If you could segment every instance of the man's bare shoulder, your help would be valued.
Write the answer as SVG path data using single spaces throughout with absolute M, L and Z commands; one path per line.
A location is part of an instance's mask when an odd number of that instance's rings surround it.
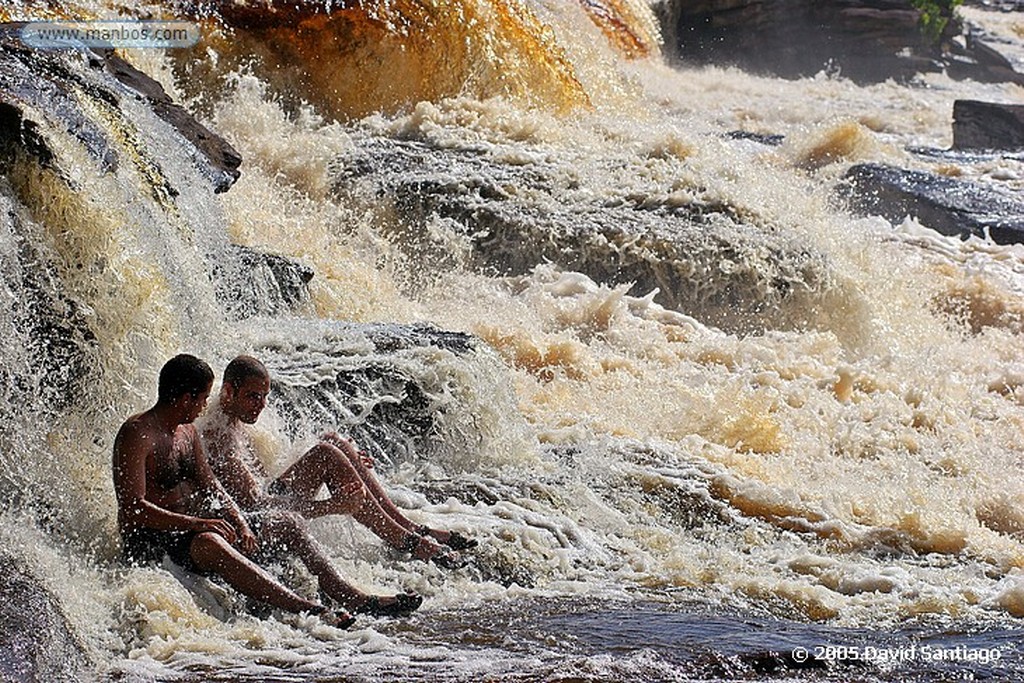
M 113 452 L 115 471 L 130 462 L 140 461 L 156 448 L 160 440 L 160 429 L 154 422 L 151 415 L 148 411 L 128 417 L 121 426 L 115 438 Z
M 133 415 L 126 419 L 121 426 L 117 434 L 115 444 L 121 444 L 139 439 L 152 434 L 156 429 L 147 411 Z

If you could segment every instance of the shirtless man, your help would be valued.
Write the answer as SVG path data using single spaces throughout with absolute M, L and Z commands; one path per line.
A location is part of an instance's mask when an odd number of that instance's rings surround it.
M 326 434 L 321 441 L 272 481 L 254 452 L 252 443 L 242 426 L 255 424 L 266 405 L 270 384 L 269 372 L 258 359 L 243 355 L 234 359 L 225 370 L 218 403 L 203 430 L 203 438 L 210 456 L 211 465 L 226 488 L 245 510 L 276 508 L 291 510 L 309 518 L 332 514 L 349 514 L 393 547 L 445 568 L 463 567 L 465 561 L 452 551 L 475 547 L 477 542 L 455 531 L 446 531 L 415 524 L 396 507 L 372 472 L 372 460 L 354 447 L 350 441 L 334 433 Z M 324 499 L 314 498 L 325 484 L 330 497 Z
M 220 575 L 239 592 L 286 611 L 318 614 L 324 622 L 346 629 L 355 619 L 345 612 L 335 613 L 320 604 L 304 598 L 285 587 L 251 559 L 260 549 L 260 542 L 232 499 L 226 494 L 209 467 L 193 422 L 206 406 L 214 376 L 208 364 L 193 356 L 181 354 L 168 361 L 160 371 L 157 403 L 147 411 L 127 419 L 118 432 L 113 450 L 113 477 L 118 506 L 118 522 L 125 558 L 134 563 L 157 561 L 166 553 L 179 565 L 196 572 Z M 285 514 L 266 520 L 263 532 L 270 545 L 296 544 L 293 550 L 303 550 L 301 529 Z M 340 586 L 320 579 L 325 592 L 339 593 L 341 601 L 374 608 L 381 600 L 363 594 L 338 578 Z M 305 545 L 316 550 L 307 536 Z

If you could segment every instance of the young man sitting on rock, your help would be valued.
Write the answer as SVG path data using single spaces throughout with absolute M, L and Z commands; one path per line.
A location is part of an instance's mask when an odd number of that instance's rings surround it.
M 207 417 L 202 430 L 211 465 L 225 487 L 245 510 L 286 509 L 310 518 L 333 514 L 349 514 L 390 545 L 423 561 L 431 561 L 445 569 L 464 566 L 464 560 L 454 551 L 475 547 L 477 542 L 455 531 L 447 531 L 415 524 L 392 502 L 374 475 L 372 460 L 346 439 L 334 433 L 325 434 L 320 441 L 275 479 L 271 479 L 255 452 L 254 445 L 243 425 L 255 425 L 266 404 L 270 383 L 269 372 L 258 359 L 243 355 L 232 360 L 225 369 L 218 402 Z M 330 496 L 325 499 L 314 498 L 325 484 Z

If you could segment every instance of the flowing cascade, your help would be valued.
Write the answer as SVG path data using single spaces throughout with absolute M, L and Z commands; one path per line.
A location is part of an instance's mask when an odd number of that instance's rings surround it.
M 661 63 L 660 28 L 644 0 L 235 0 L 229 1 L 24 0 L 1 9 L 0 108 L 0 411 L 0 610 L 0 678 L 174 680 L 751 680 L 769 674 L 795 680 L 998 680 L 1023 677 L 1024 559 L 1024 250 L 977 236 L 958 239 L 964 220 L 854 214 L 850 174 L 876 167 L 956 194 L 971 184 L 1019 195 L 1024 162 L 1019 152 L 947 150 L 953 99 L 995 100 L 1015 86 L 924 74 L 920 83 L 857 85 L 830 71 L 788 82 L 723 67 L 671 68 Z M 110 468 L 114 436 L 123 419 L 152 405 L 161 363 L 181 351 L 207 359 L 217 373 L 238 353 L 258 355 L 271 372 L 269 403 L 250 432 L 256 457 L 275 475 L 329 430 L 349 434 L 369 456 L 390 497 L 418 524 L 458 531 L 480 542 L 452 572 L 408 557 L 343 515 L 309 520 L 308 529 L 342 575 L 367 592 L 398 585 L 425 597 L 420 610 L 397 621 L 365 615 L 347 632 L 315 616 L 262 611 L 225 586 L 172 563 L 130 568 L 121 563 Z M 183 21 L 200 26 L 199 44 L 172 49 L 38 49 L 22 40 L 23 21 Z M 1020 13 L 975 10 L 991 30 L 1024 55 Z M 320 598 L 315 577 L 287 558 L 267 567 L 305 597 Z

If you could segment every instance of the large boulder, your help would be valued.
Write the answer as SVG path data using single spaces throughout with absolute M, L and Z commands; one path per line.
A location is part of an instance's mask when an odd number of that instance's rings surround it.
M 103 68 L 120 82 L 133 90 L 146 101 L 153 112 L 176 130 L 195 148 L 203 162 L 197 165 L 213 183 L 215 192 L 224 192 L 239 178 L 242 157 L 225 139 L 206 128 L 190 113 L 172 100 L 157 81 L 132 66 L 122 59 L 112 50 L 97 51 Z
M 516 154 L 483 149 L 451 149 L 424 141 L 355 134 L 353 148 L 336 175 L 335 191 L 366 198 L 379 208 L 387 201 L 400 217 L 393 238 L 432 274 L 457 265 L 510 276 L 525 275 L 544 262 L 583 273 L 598 282 L 611 285 L 631 283 L 640 297 L 658 289 L 655 302 L 731 332 L 815 326 L 835 281 L 826 257 L 745 211 L 697 189 L 688 197 L 670 196 L 657 186 L 643 189 L 588 185 L 617 182 L 617 174 L 631 174 L 626 160 L 606 161 L 617 169 L 610 176 L 577 173 L 572 159 L 544 158 L 522 163 Z M 434 239 L 441 232 L 451 239 Z
M 906 0 L 829 0 L 810 2 L 803 0 L 659 0 L 653 4 L 665 38 L 664 52 L 672 59 L 685 63 L 732 65 L 754 72 L 791 77 L 809 76 L 827 69 L 859 82 L 880 82 L 891 78 L 905 80 L 923 72 L 945 71 L 952 77 L 986 81 L 1024 83 L 1024 75 L 1016 72 L 1008 59 L 982 37 L 982 31 L 952 16 L 937 32 L 923 28 L 921 12 Z
M 1016 104 L 1006 104 L 968 100 L 955 100 L 953 111 L 953 149 L 1024 149 L 1024 105 Z
M 218 299 L 235 319 L 244 319 L 256 316 L 273 316 L 296 309 L 309 300 L 308 284 L 315 275 L 311 267 L 291 258 L 246 246 L 233 244 L 228 247 L 224 260 L 213 264 L 213 278 Z
M 430 453 L 449 408 L 443 396 L 449 392 L 440 356 L 444 354 L 455 367 L 462 363 L 481 344 L 474 336 L 423 325 L 333 323 L 328 330 L 310 328 L 300 346 L 295 347 L 276 342 L 256 351 L 267 366 L 274 382 L 270 400 L 292 438 L 334 429 L 344 430 L 386 468 L 402 460 L 413 460 Z M 424 359 L 428 357 L 431 370 L 423 373 Z
M 87 680 L 93 667 L 83 646 L 75 635 L 58 601 L 43 588 L 40 581 L 4 551 L 0 550 L 0 573 L 3 577 L 0 587 L 0 681 L 31 682 L 70 681 Z
M 938 53 L 919 28 L 920 13 L 908 2 L 893 0 L 835 0 L 820 2 L 785 0 L 766 2 L 762 0 L 662 0 L 653 6 L 662 24 L 666 54 L 678 61 L 689 63 L 732 64 L 751 71 L 793 77 L 812 75 L 825 69 L 833 69 L 852 79 L 860 81 L 879 81 L 894 77 L 908 78 L 922 71 L 941 70 L 936 60 Z
M 856 212 L 868 215 L 881 215 L 894 222 L 899 222 L 908 216 L 915 217 L 929 227 L 943 234 L 962 237 L 988 235 L 997 243 L 1024 243 L 1024 199 L 981 184 L 920 171 L 913 171 L 877 164 L 860 164 L 849 168 L 838 191 Z

